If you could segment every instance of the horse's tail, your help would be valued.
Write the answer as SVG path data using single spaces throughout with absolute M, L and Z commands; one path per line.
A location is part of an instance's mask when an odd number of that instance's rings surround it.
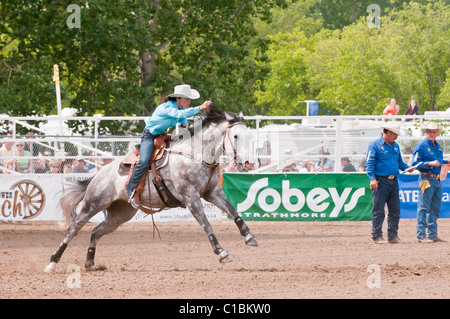
M 92 179 L 93 178 L 89 178 L 89 179 L 78 181 L 70 185 L 68 189 L 64 191 L 64 195 L 61 198 L 59 202 L 61 208 L 63 212 L 64 219 L 66 224 L 68 224 L 75 219 L 76 215 L 76 209 L 78 205 L 83 199 L 85 195 L 88 186 Z

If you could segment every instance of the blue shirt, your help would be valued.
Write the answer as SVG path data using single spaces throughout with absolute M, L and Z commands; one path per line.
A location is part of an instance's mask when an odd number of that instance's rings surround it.
M 380 138 L 370 143 L 368 149 L 366 157 L 366 168 L 367 174 L 370 180 L 372 180 L 379 176 L 398 175 L 399 169 L 406 170 L 409 166 L 403 162 L 401 154 L 399 145 L 395 141 L 390 145 L 386 143 L 382 136 Z
M 196 107 L 184 109 L 178 109 L 176 102 L 170 100 L 162 104 L 161 104 L 156 108 L 151 117 L 145 119 L 146 127 L 152 135 L 159 135 L 163 134 L 165 130 L 176 125 L 178 122 L 180 125 L 184 124 L 188 124 L 187 119 L 199 113 L 200 113 L 200 106 Z
M 421 172 L 424 173 L 431 171 L 432 174 L 440 174 L 441 167 L 428 166 L 431 161 L 438 160 L 442 164 L 447 164 L 448 161 L 443 161 L 443 154 L 440 146 L 436 141 L 435 144 L 427 138 L 418 143 L 414 149 L 413 156 L 413 161 L 412 165 L 420 165 L 416 168 Z

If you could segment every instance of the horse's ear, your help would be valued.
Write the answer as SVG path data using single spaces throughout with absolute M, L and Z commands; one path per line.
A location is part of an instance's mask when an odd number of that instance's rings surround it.
M 243 118 L 243 113 L 241 110 L 238 116 L 238 117 Z
M 230 121 L 234 119 L 234 117 L 230 115 L 226 112 L 223 113 L 225 113 L 225 117 L 227 121 Z

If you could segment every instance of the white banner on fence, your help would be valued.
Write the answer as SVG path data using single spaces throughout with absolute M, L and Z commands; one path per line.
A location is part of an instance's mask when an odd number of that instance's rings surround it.
M 59 205 L 59 200 L 71 183 L 78 180 L 88 179 L 93 174 L 45 174 L 23 175 L 14 175 L 2 174 L 0 177 L 0 221 L 64 221 L 63 213 Z M 187 209 L 179 208 L 174 208 L 161 211 L 153 216 L 155 221 L 161 222 L 182 221 L 196 221 Z M 205 212 L 209 220 L 222 220 L 222 211 L 210 203 L 203 201 Z M 147 222 L 151 222 L 152 218 L 143 212 L 139 211 L 130 221 Z M 107 212 L 100 212 L 89 221 L 93 222 L 102 222 L 105 218 Z

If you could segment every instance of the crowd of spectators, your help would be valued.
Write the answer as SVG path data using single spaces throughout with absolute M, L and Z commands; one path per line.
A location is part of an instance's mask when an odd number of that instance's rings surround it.
M 335 172 L 335 168 L 334 161 L 328 157 L 331 154 L 327 152 L 318 152 L 322 156 L 319 160 L 313 161 L 309 159 L 305 159 L 301 163 L 293 158 L 288 158 L 284 163 L 284 165 L 279 165 L 274 161 L 270 160 L 268 156 L 263 156 L 258 159 L 258 164 L 255 168 L 262 172 L 268 173 L 271 172 L 297 172 L 304 173 L 327 172 Z M 364 162 L 365 164 L 365 159 L 363 159 L 356 169 L 349 157 L 341 157 L 341 172 L 365 172 Z M 220 164 L 221 172 L 245 172 L 245 169 L 236 167 L 234 162 L 227 163 L 226 158 L 222 158 Z
M 28 133 L 24 139 L 18 138 L 11 140 L 13 135 L 13 131 L 8 131 L 4 141 L 0 141 L 1 145 L 0 150 L 0 174 L 13 174 L 17 173 L 28 174 L 53 174 L 62 173 L 66 174 L 71 173 L 94 173 L 98 171 L 105 165 L 111 162 L 113 158 L 103 158 L 97 155 L 97 153 L 93 152 L 85 156 L 77 156 L 72 152 L 68 152 L 62 156 L 58 153 L 56 153 L 49 147 L 44 149 L 40 152 L 36 144 L 29 140 L 34 134 Z

